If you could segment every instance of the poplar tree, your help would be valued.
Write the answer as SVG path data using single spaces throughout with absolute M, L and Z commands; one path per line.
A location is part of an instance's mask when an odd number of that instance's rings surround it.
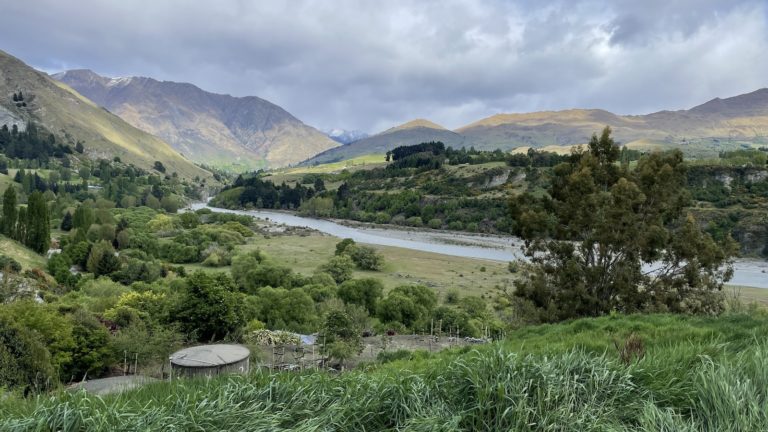
M 8 237 L 13 237 L 17 219 L 17 198 L 15 188 L 10 185 L 6 190 L 3 197 L 3 207 L 2 220 L 0 220 L 0 230 L 2 234 Z
M 13 236 L 14 239 L 22 243 L 26 244 L 27 222 L 27 207 L 20 207 L 18 210 L 17 222 L 15 228 Z
M 29 195 L 27 214 L 27 229 L 26 242 L 27 246 L 39 253 L 44 253 L 49 249 L 50 243 L 50 221 L 47 203 L 41 192 L 36 191 Z

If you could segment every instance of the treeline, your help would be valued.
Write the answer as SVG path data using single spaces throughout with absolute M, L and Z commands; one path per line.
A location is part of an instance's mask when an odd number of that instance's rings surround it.
M 30 122 L 24 131 L 19 131 L 15 124 L 9 129 L 7 125 L 0 126 L 0 152 L 4 153 L 8 158 L 29 159 L 37 159 L 41 161 L 45 161 L 52 157 L 57 158 L 61 158 L 73 153 L 72 147 L 67 144 L 58 143 L 54 135 L 38 129 L 34 123 Z
M 14 187 L 9 185 L 3 196 L 3 212 L 0 221 L 0 231 L 5 236 L 16 240 L 38 253 L 44 253 L 48 250 L 50 243 L 50 216 L 47 201 L 41 192 L 35 191 L 29 195 L 26 206 L 17 207 L 17 195 Z
M 390 163 L 385 167 L 331 175 L 309 174 L 292 186 L 284 184 L 276 185 L 260 177 L 259 172 L 248 177 L 241 176 L 212 201 L 213 205 L 228 208 L 242 208 L 299 209 L 303 214 L 320 217 L 334 217 L 359 221 L 477 232 L 511 232 L 513 228 L 506 201 L 481 197 L 487 185 L 499 177 L 506 184 L 504 176 L 510 174 L 510 168 L 523 174 L 531 187 L 547 184 L 549 168 L 578 159 L 579 153 L 563 155 L 552 152 L 530 149 L 524 153 L 507 153 L 500 151 L 479 151 L 473 148 L 452 149 L 439 142 L 426 142 L 415 145 L 397 147 L 387 153 L 386 158 Z M 504 166 L 491 167 L 469 176 L 452 175 L 443 165 L 480 164 L 503 161 Z M 618 152 L 619 161 L 624 164 L 641 157 L 640 152 L 622 147 Z M 341 185 L 334 191 L 325 191 L 325 180 L 340 181 Z M 393 189 L 403 190 L 398 192 L 387 192 Z
M 303 202 L 315 196 L 316 189 L 312 187 L 306 187 L 299 183 L 292 186 L 284 184 L 276 185 L 270 181 L 265 181 L 257 176 L 247 177 L 240 175 L 233 184 L 224 188 L 220 194 L 215 197 L 212 203 L 219 206 L 231 208 L 240 207 L 247 207 L 273 209 L 298 209 Z M 315 184 L 316 187 L 325 188 L 321 180 Z

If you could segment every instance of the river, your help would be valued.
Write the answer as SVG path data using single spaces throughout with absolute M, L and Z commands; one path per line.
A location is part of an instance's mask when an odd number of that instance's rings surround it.
M 332 221 L 299 216 L 294 213 L 265 210 L 233 210 L 211 207 L 204 203 L 194 203 L 189 207 L 193 210 L 205 208 L 218 212 L 246 215 L 283 225 L 310 228 L 340 238 L 349 238 L 361 243 L 397 247 L 440 254 L 505 262 L 522 259 L 522 241 L 515 237 L 438 231 L 390 229 L 361 226 L 352 227 L 340 224 Z M 768 261 L 739 259 L 734 263 L 734 276 L 728 284 L 761 288 L 768 288 Z

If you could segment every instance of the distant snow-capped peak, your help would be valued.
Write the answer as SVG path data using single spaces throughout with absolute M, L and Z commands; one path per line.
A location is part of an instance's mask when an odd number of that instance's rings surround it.
M 342 144 L 349 144 L 355 141 L 366 138 L 369 136 L 367 133 L 357 130 L 348 130 L 337 128 L 327 129 L 323 131 L 328 137 Z

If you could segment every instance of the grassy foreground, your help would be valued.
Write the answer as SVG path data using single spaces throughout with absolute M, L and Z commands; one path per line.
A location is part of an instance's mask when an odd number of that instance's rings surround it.
M 322 373 L 272 374 L 257 371 L 249 376 L 157 384 L 116 396 L 104 397 L 62 393 L 25 401 L 11 398 L 0 401 L 0 430 L 21 431 L 224 430 L 263 431 L 366 431 L 389 430 L 416 431 L 534 430 L 565 431 L 768 431 L 768 347 L 765 339 L 768 317 L 759 313 L 731 314 L 716 318 L 696 318 L 664 315 L 616 316 L 581 320 L 559 325 L 533 327 L 516 332 L 504 342 L 422 357 L 418 360 L 397 362 L 335 376 Z M 613 340 L 623 341 L 632 332 L 641 338 L 645 346 L 645 357 L 628 365 L 619 360 Z

